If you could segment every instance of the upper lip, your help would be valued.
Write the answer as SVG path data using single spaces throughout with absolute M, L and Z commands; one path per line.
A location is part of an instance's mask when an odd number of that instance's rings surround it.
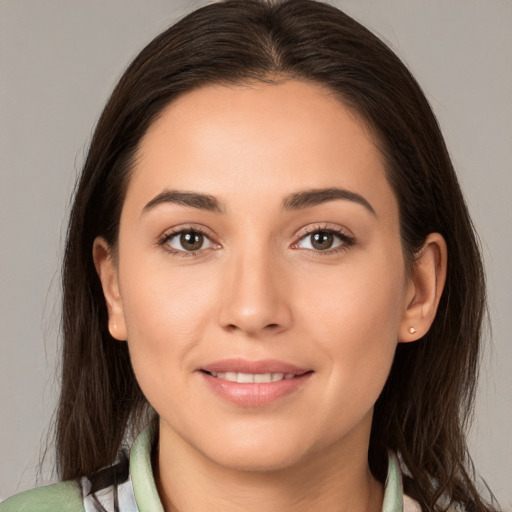
M 240 358 L 230 358 L 212 362 L 198 369 L 211 373 L 232 372 L 254 374 L 278 373 L 300 375 L 312 370 L 310 369 L 301 368 L 289 363 L 278 360 L 270 359 L 252 361 Z

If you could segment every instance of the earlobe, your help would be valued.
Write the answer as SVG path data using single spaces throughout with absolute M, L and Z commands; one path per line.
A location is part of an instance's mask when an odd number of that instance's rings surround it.
M 104 238 L 98 237 L 94 240 L 93 247 L 93 261 L 102 286 L 107 308 L 109 320 L 108 328 L 112 337 L 120 341 L 126 340 L 127 336 L 123 305 L 119 289 L 117 270 L 112 253 L 111 248 Z
M 435 317 L 446 279 L 447 259 L 447 247 L 443 236 L 438 233 L 430 233 L 420 251 L 416 254 L 406 295 L 406 304 L 398 335 L 398 342 L 409 342 L 416 341 L 427 333 Z

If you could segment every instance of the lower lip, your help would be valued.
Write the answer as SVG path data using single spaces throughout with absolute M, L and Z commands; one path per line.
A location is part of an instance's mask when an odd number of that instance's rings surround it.
M 311 372 L 289 379 L 266 383 L 238 383 L 215 377 L 205 372 L 199 372 L 209 386 L 217 395 L 226 400 L 239 406 L 246 407 L 259 407 L 267 405 L 277 401 L 298 391 L 302 388 L 311 376 Z

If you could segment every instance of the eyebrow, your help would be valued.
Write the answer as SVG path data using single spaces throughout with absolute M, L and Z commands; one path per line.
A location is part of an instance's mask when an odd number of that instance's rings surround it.
M 213 196 L 207 194 L 192 192 L 173 190 L 164 190 L 145 205 L 141 214 L 143 214 L 159 205 L 167 203 L 176 204 L 213 212 L 222 213 L 223 209 L 218 199 Z
M 319 205 L 323 203 L 335 200 L 346 200 L 354 202 L 363 206 L 376 217 L 376 212 L 369 202 L 362 196 L 354 192 L 335 187 L 320 189 L 311 189 L 297 192 L 289 195 L 283 200 L 282 209 L 289 211 L 303 209 Z M 225 211 L 219 200 L 214 196 L 202 193 L 174 190 L 164 190 L 145 205 L 141 214 L 143 214 L 159 205 L 169 203 L 185 206 L 218 213 L 222 213 Z
M 282 206 L 283 210 L 297 210 L 312 207 L 329 201 L 338 200 L 346 200 L 354 202 L 361 205 L 376 217 L 376 212 L 372 206 L 363 196 L 351 191 L 335 187 L 320 189 L 311 189 L 291 194 L 285 198 Z

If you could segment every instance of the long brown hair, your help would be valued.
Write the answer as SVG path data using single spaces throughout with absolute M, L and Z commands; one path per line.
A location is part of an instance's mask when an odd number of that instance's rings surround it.
M 447 242 L 449 255 L 447 281 L 435 321 L 421 342 L 399 344 L 389 378 L 376 404 L 368 458 L 373 474 L 382 481 L 385 477 L 387 449 L 397 451 L 407 469 L 406 490 L 418 500 L 424 511 L 440 511 L 457 502 L 468 511 L 492 511 L 476 491 L 465 436 L 475 390 L 482 319 L 485 309 L 484 275 L 477 240 L 439 126 L 418 84 L 397 56 L 368 30 L 335 7 L 312 0 L 227 0 L 200 8 L 155 38 L 132 62 L 117 85 L 98 122 L 76 192 L 69 225 L 63 272 L 63 340 L 62 389 L 57 418 L 57 449 L 59 473 L 64 480 L 92 474 L 113 463 L 129 428 L 137 429 L 152 411 L 140 390 L 131 367 L 127 346 L 112 339 L 108 331 L 106 306 L 92 259 L 93 240 L 101 234 L 115 248 L 120 216 L 135 151 L 148 128 L 165 106 L 180 94 L 211 83 L 242 83 L 253 80 L 299 79 L 327 86 L 367 123 L 385 159 L 388 178 L 399 201 L 402 247 L 409 264 L 429 233 L 440 232 Z

